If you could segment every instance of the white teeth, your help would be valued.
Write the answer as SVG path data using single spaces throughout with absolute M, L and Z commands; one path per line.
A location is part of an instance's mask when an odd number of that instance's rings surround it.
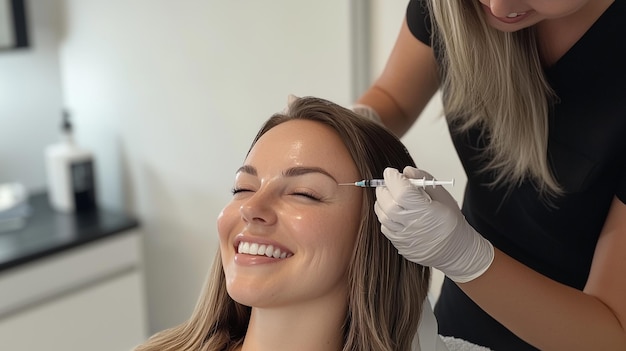
M 245 242 L 241 242 L 238 246 L 237 252 L 241 254 L 257 255 L 283 259 L 288 257 L 287 252 L 283 252 L 278 248 L 274 248 L 273 245 L 269 245 Z
M 516 13 L 514 12 L 509 14 L 505 17 L 510 18 L 514 18 L 525 14 L 525 12 L 521 13 Z

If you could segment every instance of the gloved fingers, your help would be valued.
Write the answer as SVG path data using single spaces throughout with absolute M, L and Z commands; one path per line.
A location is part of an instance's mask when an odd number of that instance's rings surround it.
M 287 98 L 287 106 L 280 112 L 283 114 L 287 114 L 292 104 L 299 99 L 299 97 L 295 95 L 291 94 L 289 94 Z
M 396 232 L 402 231 L 405 227 L 405 225 L 393 219 L 389 214 L 397 213 L 397 211 L 402 211 L 403 209 L 396 210 L 391 206 L 398 206 L 394 204 L 395 205 L 390 206 L 385 206 L 381 205 L 381 202 L 377 199 L 374 206 L 375 215 L 376 214 L 381 225 L 381 231 L 388 237 L 389 231 Z M 383 202 L 389 204 L 390 202 L 387 198 Z
M 357 103 L 357 104 L 352 105 L 350 109 L 354 112 L 361 116 L 371 120 L 379 124 L 383 124 L 380 117 L 376 111 L 371 107 L 367 105 Z
M 423 191 L 423 189 L 413 186 L 403 174 L 399 173 L 396 169 L 387 167 L 383 173 L 386 187 L 376 189 L 377 197 L 381 194 L 388 192 L 396 204 L 403 208 L 408 209 L 415 210 L 431 202 L 431 200 L 427 193 Z
M 299 97 L 293 94 L 289 94 L 288 97 L 288 101 L 287 106 L 290 107 L 295 101 L 299 99 Z
M 449 193 L 444 187 L 440 186 L 426 186 L 422 189 L 428 194 L 431 199 L 435 201 L 440 202 L 452 208 L 459 209 L 458 203 Z M 409 166 L 404 168 L 403 173 L 407 177 L 417 179 L 424 179 L 428 180 L 435 179 L 432 175 L 427 172 L 426 171 Z
M 420 179 L 424 178 L 428 180 L 433 179 L 435 178 L 432 175 L 425 171 L 411 166 L 406 166 L 403 170 L 402 174 L 406 176 L 407 178 Z
M 405 253 L 418 251 L 424 246 L 420 244 L 422 244 L 425 239 L 416 232 L 407 231 L 405 226 L 398 226 L 397 223 L 393 223 L 393 226 L 381 225 L 381 231 L 392 243 L 400 253 L 404 255 Z
M 424 189 L 429 195 L 433 200 L 444 204 L 449 207 L 454 209 L 461 210 L 456 200 L 452 196 L 444 187 L 440 186 L 434 187 L 427 187 Z

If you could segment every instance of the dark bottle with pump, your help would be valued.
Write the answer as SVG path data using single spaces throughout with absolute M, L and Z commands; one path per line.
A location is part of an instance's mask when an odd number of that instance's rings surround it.
M 78 147 L 73 138 L 73 132 L 68 111 L 63 111 L 61 142 L 48 146 L 45 151 L 46 165 L 48 184 L 48 195 L 51 207 L 62 212 L 78 212 L 92 209 L 96 207 L 95 171 L 93 154 L 87 150 Z

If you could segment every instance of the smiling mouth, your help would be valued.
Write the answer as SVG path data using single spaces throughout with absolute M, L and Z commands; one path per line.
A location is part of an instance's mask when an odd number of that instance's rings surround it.
M 490 7 L 486 5 L 481 3 L 482 6 L 486 14 L 490 15 L 494 18 L 504 23 L 511 24 L 517 23 L 529 16 L 529 14 L 533 11 L 517 12 L 513 12 L 503 17 L 499 17 L 494 14 L 493 13 L 490 8 Z
M 237 253 L 242 254 L 261 256 L 264 256 L 272 258 L 281 259 L 287 258 L 292 256 L 293 254 L 289 252 L 281 250 L 280 248 L 275 247 L 272 245 L 268 245 L 255 243 L 245 242 L 241 241 L 237 247 Z
M 515 18 L 519 16 L 525 15 L 526 13 L 527 12 L 523 12 L 519 13 L 511 13 L 505 17 L 509 18 Z

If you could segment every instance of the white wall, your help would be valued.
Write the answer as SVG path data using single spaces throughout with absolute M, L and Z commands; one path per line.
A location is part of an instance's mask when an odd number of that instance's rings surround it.
M 46 183 L 44 163 L 44 149 L 46 145 L 56 142 L 61 121 L 62 95 L 59 67 L 58 50 L 60 31 L 59 0 L 36 0 L 27 2 L 28 27 L 31 44 L 29 48 L 0 52 L 0 182 L 22 182 L 30 192 L 44 190 Z
M 67 28 L 62 42 L 61 63 L 65 101 L 75 114 L 78 142 L 96 152 L 101 200 L 107 204 L 124 206 L 138 215 L 145 233 L 145 250 L 150 331 L 154 332 L 181 322 L 189 316 L 217 246 L 215 219 L 229 198 L 234 174 L 242 162 L 250 142 L 263 121 L 284 106 L 288 93 L 321 96 L 346 105 L 350 103 L 349 21 L 348 2 L 331 0 L 304 2 L 287 0 L 249 1 L 91 0 L 66 0 Z

